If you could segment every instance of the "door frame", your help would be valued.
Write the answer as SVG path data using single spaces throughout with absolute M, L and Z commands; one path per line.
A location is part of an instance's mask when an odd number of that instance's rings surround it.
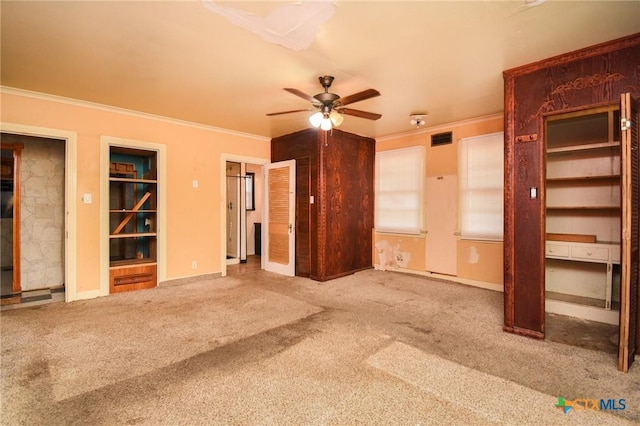
M 226 192 L 225 190 L 226 201 L 225 205 L 227 205 L 225 227 L 227 231 L 226 258 L 226 264 L 236 264 L 241 262 L 242 258 L 241 252 L 242 242 L 242 231 L 244 227 L 241 220 L 243 208 L 243 204 L 241 182 L 242 171 L 244 163 L 238 162 L 227 162 L 224 169 L 227 170 L 230 163 L 237 164 L 238 170 L 238 176 L 229 175 L 229 172 L 226 172 Z M 235 229 L 232 236 L 229 232 L 229 223 L 230 217 L 235 225 Z M 235 237 L 235 250 L 229 250 L 229 244 Z M 236 205 L 235 209 L 229 207 L 230 203 L 235 200 Z M 232 197 L 235 192 L 235 198 Z M 232 188 L 229 187 L 231 182 Z M 235 214 L 231 213 L 235 210 Z
M 20 180 L 21 160 L 21 153 L 24 147 L 24 143 L 18 143 L 13 142 L 9 143 L 1 144 L 2 150 L 12 151 L 12 172 L 13 180 L 12 184 L 13 188 L 12 192 L 13 196 L 12 228 L 12 293 L 21 293 L 21 262 L 20 255 L 21 251 L 20 242 L 20 234 L 21 228 L 20 224 L 21 214 Z
M 229 161 L 234 162 L 238 162 L 242 164 L 246 163 L 250 164 L 263 165 L 270 163 L 270 159 L 255 157 L 244 156 L 235 154 L 225 153 L 221 153 L 220 156 L 219 170 L 220 192 L 219 215 L 220 219 L 219 229 L 221 230 L 221 238 L 219 239 L 220 247 L 220 272 L 222 277 L 227 276 L 226 251 L 226 243 L 228 238 L 226 220 L 226 210 L 228 202 L 226 192 L 226 163 Z
M 0 132 L 29 136 L 63 140 L 65 144 L 65 227 L 64 262 L 65 302 L 77 300 L 84 297 L 78 295 L 77 286 L 77 170 L 77 133 L 72 131 L 34 126 L 5 122 L 0 122 Z
M 110 294 L 109 271 L 109 189 L 110 147 L 119 147 L 155 151 L 157 155 L 157 257 L 156 272 L 158 285 L 167 279 L 167 168 L 167 149 L 166 145 L 158 143 L 108 136 L 100 136 L 100 256 L 100 285 L 97 291 L 92 292 L 91 297 L 105 296 Z

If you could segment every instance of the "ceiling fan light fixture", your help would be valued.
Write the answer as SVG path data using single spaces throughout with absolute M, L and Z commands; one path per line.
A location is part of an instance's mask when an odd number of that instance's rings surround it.
M 318 111 L 313 114 L 309 117 L 309 121 L 312 126 L 326 131 L 330 130 L 334 127 L 338 127 L 343 122 L 344 118 L 341 114 L 334 110 L 329 111 L 329 106 L 324 106 L 322 111 Z
M 332 123 L 330 118 L 323 118 L 321 123 L 320 128 L 325 131 L 327 131 L 331 130 L 332 126 Z
M 344 97 L 329 92 L 329 88 L 334 80 L 333 76 L 325 75 L 318 78 L 325 92 L 312 96 L 294 88 L 285 88 L 284 90 L 303 99 L 311 103 L 313 107 L 318 110 L 307 118 L 311 125 L 316 128 L 320 128 L 326 131 L 341 125 L 344 120 L 344 115 L 349 115 L 370 120 L 378 120 L 382 115 L 349 108 L 345 108 L 345 106 L 353 103 L 362 101 L 381 95 L 376 89 L 369 89 Z M 268 116 L 273 116 L 299 112 L 308 110 L 302 109 L 292 110 L 265 114 Z
M 312 126 L 318 128 L 322 123 L 324 116 L 322 112 L 319 111 L 310 116 L 309 121 Z
M 344 118 L 341 114 L 334 110 L 333 109 L 329 115 L 329 117 L 334 127 L 337 127 L 341 125 L 344 120 Z

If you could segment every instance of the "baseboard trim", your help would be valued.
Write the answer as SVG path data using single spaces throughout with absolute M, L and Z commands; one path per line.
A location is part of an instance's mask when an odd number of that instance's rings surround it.
M 379 265 L 374 265 L 376 270 L 385 270 L 429 277 L 442 280 L 455 282 L 461 284 L 485 289 L 499 292 L 503 292 L 503 285 L 481 281 L 473 280 L 450 275 L 442 274 L 426 271 L 419 271 L 402 268 L 384 269 L 379 267 Z
M 192 276 L 176 278 L 168 280 L 163 281 L 158 283 L 158 287 L 175 286 L 183 285 L 205 280 L 209 280 L 221 278 L 221 273 L 212 273 Z

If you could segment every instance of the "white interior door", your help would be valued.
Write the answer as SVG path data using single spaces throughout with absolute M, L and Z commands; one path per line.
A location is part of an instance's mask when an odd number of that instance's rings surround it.
M 290 276 L 295 276 L 295 160 L 289 160 L 265 165 L 265 185 L 264 222 L 267 226 L 263 226 L 263 248 L 264 270 Z
M 426 267 L 427 271 L 451 275 L 457 275 L 457 240 L 455 235 L 457 224 L 457 175 L 444 175 L 446 176 L 428 177 L 426 181 L 426 222 L 427 226 L 426 243 Z

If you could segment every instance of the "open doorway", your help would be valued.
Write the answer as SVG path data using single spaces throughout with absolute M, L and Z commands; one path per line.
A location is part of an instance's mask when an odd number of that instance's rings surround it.
M 547 339 L 615 354 L 618 350 L 620 306 L 621 302 L 621 180 L 620 113 L 618 104 L 582 110 L 551 114 L 545 117 L 546 170 L 545 189 L 545 281 L 546 335 Z
M 261 164 L 230 160 L 225 162 L 225 247 L 226 259 L 225 264 L 226 274 L 233 275 L 262 269 L 261 262 L 262 244 L 261 223 L 263 200 L 263 173 Z
M 6 133 L 1 133 L 2 157 L 2 224 L 1 228 L 2 240 L 2 305 L 59 300 L 65 299 L 65 140 Z

